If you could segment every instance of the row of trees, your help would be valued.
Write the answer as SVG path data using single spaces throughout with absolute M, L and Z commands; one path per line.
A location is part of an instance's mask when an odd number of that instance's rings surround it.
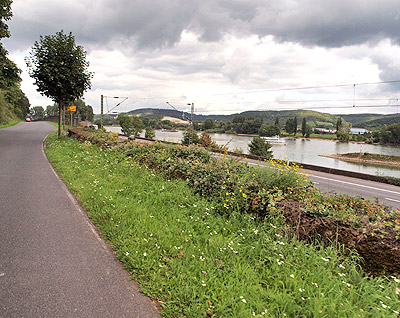
M 32 120 L 40 120 L 45 119 L 49 117 L 59 117 L 59 105 L 56 103 L 52 105 L 48 105 L 45 110 L 42 106 L 36 106 L 31 108 L 30 112 L 30 116 Z M 80 120 L 93 122 L 94 115 L 92 106 L 87 105 L 83 100 L 79 99 L 72 103 L 76 108 L 76 112 L 74 112 L 76 116 L 78 116 Z M 65 113 L 67 118 L 70 116 L 71 112 L 67 110 Z
M 196 123 L 194 127 L 198 130 L 202 130 L 225 133 L 252 134 L 258 134 L 261 136 L 276 136 L 281 134 L 281 126 L 278 118 L 276 119 L 274 124 L 266 125 L 261 118 L 244 117 L 242 114 L 234 117 L 232 121 L 217 122 L 213 119 L 209 118 L 202 123 Z M 284 130 L 289 134 L 295 135 L 298 130 L 298 122 L 297 117 L 287 119 L 284 125 Z M 312 132 L 311 126 L 306 124 L 306 118 L 303 118 L 301 128 L 301 132 L 303 136 L 309 137 Z
M 3 43 L 0 42 L 0 118 L 0 123 L 7 123 L 12 120 L 20 119 L 24 119 L 29 111 L 30 104 L 28 99 L 22 91 L 20 87 L 21 79 L 20 75 L 21 71 L 14 62 L 8 58 L 8 51 L 4 48 Z M 1 7 L 0 8 L 0 40 L 11 36 L 6 22 L 10 20 L 12 16 L 11 6 L 12 0 L 0 0 Z

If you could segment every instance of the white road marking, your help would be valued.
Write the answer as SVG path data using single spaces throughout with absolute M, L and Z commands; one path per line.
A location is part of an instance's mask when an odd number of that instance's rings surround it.
M 350 185 L 366 188 L 374 190 L 383 191 L 381 192 L 386 192 L 398 195 L 400 195 L 400 192 L 397 192 L 389 190 L 379 188 L 363 185 L 350 182 L 333 179 L 324 177 L 316 176 L 314 174 L 313 178 L 318 178 L 326 180 L 338 182 Z
M 389 198 L 385 198 L 385 200 L 387 200 L 395 202 L 400 203 L 400 201 L 398 200 L 393 199 Z

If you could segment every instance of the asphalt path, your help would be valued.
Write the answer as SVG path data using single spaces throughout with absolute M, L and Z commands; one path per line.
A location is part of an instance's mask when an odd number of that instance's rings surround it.
M 83 210 L 79 206 L 52 169 L 43 151 L 43 138 L 56 127 L 46 123 L 18 123 L 18 125 L 0 130 L 0 317 L 141 317 L 160 317 L 158 310 L 151 300 L 140 293 L 137 285 L 129 276 L 111 250 L 100 237 Z

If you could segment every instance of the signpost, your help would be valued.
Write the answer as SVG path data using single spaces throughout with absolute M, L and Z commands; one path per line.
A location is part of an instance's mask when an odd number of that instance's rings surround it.
M 76 112 L 76 106 L 69 106 L 67 110 L 71 112 L 70 115 L 70 126 L 73 126 L 73 112 Z

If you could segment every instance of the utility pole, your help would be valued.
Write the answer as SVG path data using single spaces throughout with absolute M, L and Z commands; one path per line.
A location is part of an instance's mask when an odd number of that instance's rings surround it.
M 101 97 L 101 115 L 100 124 L 98 128 L 103 128 L 103 121 L 104 117 L 103 112 L 103 98 L 104 98 L 102 94 Z
M 191 144 L 191 140 L 193 136 L 194 132 L 194 126 L 193 122 L 194 112 L 194 103 L 190 103 L 192 104 L 187 104 L 191 106 L 191 115 L 190 124 L 191 124 L 189 140 L 189 145 Z

